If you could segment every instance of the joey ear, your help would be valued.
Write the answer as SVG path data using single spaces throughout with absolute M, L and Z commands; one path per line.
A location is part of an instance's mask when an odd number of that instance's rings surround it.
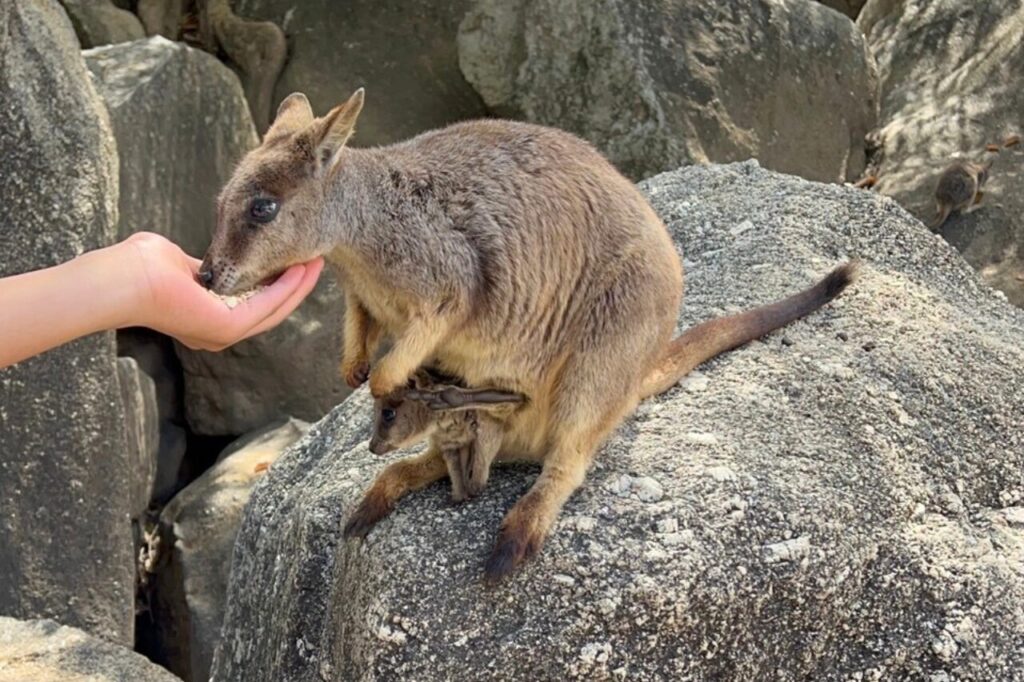
M 486 410 L 513 404 L 521 404 L 526 400 L 522 394 L 505 391 L 481 389 L 482 390 L 474 390 L 465 394 L 463 402 L 456 409 L 467 410 L 469 409 Z
M 365 95 L 363 88 L 359 88 L 347 101 L 331 110 L 322 120 L 319 124 L 320 128 L 316 133 L 317 158 L 323 167 L 330 167 L 337 153 L 345 144 L 354 132 L 356 121 L 363 107 Z
M 312 108 L 307 98 L 304 94 L 297 92 L 291 94 L 283 100 L 279 106 L 271 127 L 267 131 L 264 136 L 264 141 L 279 136 L 288 135 L 305 128 L 314 120 Z

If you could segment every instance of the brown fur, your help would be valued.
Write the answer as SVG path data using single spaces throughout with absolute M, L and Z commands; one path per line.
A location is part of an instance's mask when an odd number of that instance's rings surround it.
M 384 333 L 395 342 L 369 373 L 370 391 L 379 398 L 405 385 L 416 369 L 428 362 L 464 379 L 468 387 L 499 386 L 526 396 L 529 401 L 505 422 L 499 458 L 524 458 L 544 463 L 534 486 L 507 515 L 486 574 L 495 580 L 538 550 L 565 501 L 581 483 L 598 447 L 644 396 L 644 386 L 670 384 L 674 370 L 665 363 L 686 367 L 692 361 L 668 358 L 682 295 L 682 267 L 666 228 L 640 192 L 587 143 L 563 131 L 497 119 L 461 123 L 385 148 L 353 149 L 343 146 L 362 105 L 361 91 L 323 118 L 315 119 L 305 98 L 297 95 L 286 100 L 263 145 L 243 159 L 219 201 L 220 222 L 205 263 L 218 293 L 235 293 L 292 264 L 324 253 L 342 283 L 347 303 L 343 372 L 356 384 L 373 353 L 371 338 Z M 441 453 L 432 448 L 418 457 L 416 470 L 389 465 L 356 513 L 362 524 L 424 481 L 424 470 L 441 477 L 445 469 Z M 250 200 L 271 193 L 282 201 L 274 223 L 252 227 L 246 213 Z
M 459 502 L 479 494 L 486 485 L 491 465 L 501 445 L 504 420 L 525 401 L 523 395 L 491 389 L 468 389 L 439 382 L 446 381 L 422 370 L 417 372 L 414 389 L 402 389 L 375 402 L 375 420 L 369 448 L 374 454 L 384 454 L 393 450 L 408 447 L 429 438 L 430 448 L 443 454 L 451 484 L 453 501 Z
M 952 213 L 966 210 L 980 202 L 983 196 L 982 188 L 987 180 L 991 163 L 981 164 L 969 161 L 957 160 L 946 167 L 940 176 L 935 193 L 937 208 L 937 215 L 931 226 L 934 231 L 940 228 Z

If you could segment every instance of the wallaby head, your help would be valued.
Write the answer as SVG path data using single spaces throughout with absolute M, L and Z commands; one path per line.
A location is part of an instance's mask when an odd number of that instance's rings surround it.
M 345 144 L 351 135 L 364 101 L 364 91 L 360 88 L 347 101 L 320 118 L 314 117 L 309 101 L 300 93 L 291 94 L 281 103 L 273 123 L 260 145 L 243 158 L 219 196 L 217 206 L 217 226 L 200 270 L 199 281 L 219 294 L 234 294 L 248 289 L 294 264 L 310 260 L 329 251 L 333 245 L 319 225 L 324 203 L 326 181 L 339 161 Z
M 422 401 L 406 399 L 404 389 L 391 395 L 375 401 L 374 427 L 369 446 L 371 452 L 379 455 L 416 444 L 428 436 L 436 422 L 438 414 L 432 410 Z

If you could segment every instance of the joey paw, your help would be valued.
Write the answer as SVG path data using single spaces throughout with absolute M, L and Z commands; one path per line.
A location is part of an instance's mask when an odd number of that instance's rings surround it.
M 344 528 L 343 535 L 345 539 L 356 538 L 364 538 L 377 523 L 392 511 L 392 507 L 383 496 L 375 494 L 371 492 L 362 500 L 350 517 Z
M 369 387 L 372 396 L 376 399 L 385 397 L 404 385 L 404 380 L 397 381 L 392 377 L 382 372 L 379 365 L 369 372 Z

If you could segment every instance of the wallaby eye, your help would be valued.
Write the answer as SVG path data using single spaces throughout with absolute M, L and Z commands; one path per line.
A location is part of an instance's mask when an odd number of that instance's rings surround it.
M 256 198 L 250 203 L 249 212 L 250 219 L 254 222 L 263 224 L 271 222 L 277 216 L 279 209 L 279 204 L 275 199 L 267 198 Z
M 382 421 L 387 424 L 393 422 L 396 417 L 396 411 L 392 408 L 384 408 L 381 413 Z

